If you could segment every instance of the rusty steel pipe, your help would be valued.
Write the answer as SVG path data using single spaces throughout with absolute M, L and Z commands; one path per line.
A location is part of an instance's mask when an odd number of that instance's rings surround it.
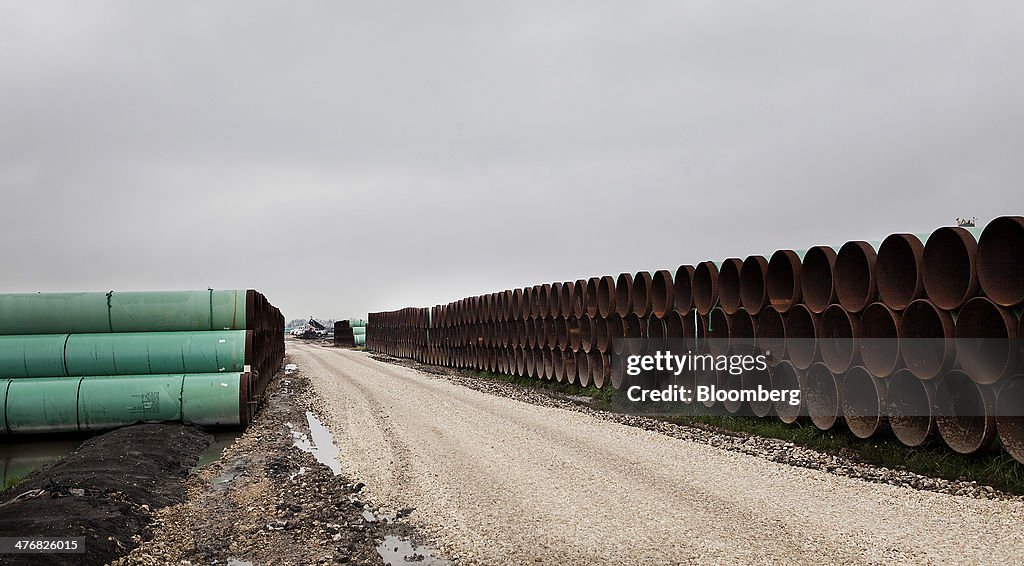
M 574 282 L 565 282 L 561 284 L 559 299 L 559 313 L 563 316 L 567 318 L 573 315 L 572 306 L 572 295 L 574 287 Z
M 875 273 L 878 292 L 881 301 L 894 310 L 904 310 L 911 302 L 924 296 L 924 289 L 922 276 L 924 245 L 918 237 L 912 234 L 892 234 L 883 241 L 878 250 Z
M 653 307 L 652 295 L 653 281 L 653 276 L 648 272 L 642 271 L 637 273 L 633 278 L 633 284 L 631 294 L 631 310 L 641 318 L 645 318 L 651 314 Z
M 524 350 L 526 377 L 535 378 L 537 377 L 536 364 L 536 350 L 531 348 Z
M 563 363 L 566 383 L 575 384 L 577 380 L 577 355 L 571 350 L 567 350 L 563 352 Z
M 908 369 L 904 368 L 896 372 L 891 378 L 888 385 L 886 411 L 891 429 L 899 441 L 909 447 L 921 446 L 937 434 L 937 427 L 932 412 L 934 399 L 935 383 L 921 380 Z
M 750 390 L 755 390 L 759 387 L 770 391 L 772 385 L 772 381 L 770 373 L 768 369 L 762 370 L 755 369 L 748 371 L 744 371 L 741 375 L 741 385 L 743 389 Z M 773 403 L 769 400 L 763 401 L 752 400 L 747 403 L 753 415 L 761 418 L 766 417 L 771 413 Z
M 621 273 L 616 280 L 613 291 L 614 295 L 614 303 L 610 306 L 610 310 L 616 312 L 621 317 L 625 317 L 631 312 L 632 304 L 633 276 L 628 273 Z
M 666 270 L 658 270 L 652 276 L 650 298 L 652 313 L 659 318 L 664 318 L 667 312 L 674 309 L 674 286 L 671 273 Z
M 887 423 L 886 409 L 887 405 L 887 389 L 885 379 L 875 379 L 864 367 L 856 366 L 847 371 L 841 382 L 840 397 L 843 417 L 850 431 L 858 438 L 867 439 L 883 431 Z
M 968 301 L 960 310 L 955 323 L 955 341 L 957 356 L 965 373 L 979 384 L 993 384 L 1018 372 L 1020 367 L 1020 350 L 1016 341 L 1017 337 L 1018 321 L 1013 312 L 1006 308 L 999 306 L 986 297 L 977 297 Z
M 646 337 L 646 328 L 639 316 L 635 312 L 631 312 L 626 317 L 622 318 L 623 330 L 623 339 L 640 339 Z M 634 354 L 639 353 L 627 348 L 625 340 L 612 340 L 612 347 L 616 354 Z
M 597 351 L 592 351 L 589 355 L 590 357 L 591 381 L 595 387 L 599 389 L 603 388 L 611 372 L 611 363 L 608 355 Z
M 552 360 L 554 380 L 559 383 L 563 382 L 565 379 L 564 368 L 565 370 L 564 357 L 565 351 L 555 349 L 557 350 L 552 350 Z
M 893 374 L 901 365 L 899 321 L 898 314 L 882 302 L 876 302 L 868 306 L 861 315 L 860 327 L 861 333 L 858 341 L 859 353 L 864 367 L 873 377 L 884 378 Z
M 977 293 L 979 287 L 976 268 L 977 243 L 970 231 L 959 227 L 944 227 L 936 230 L 929 236 L 923 252 L 923 284 L 927 297 L 937 306 L 947 311 L 959 308 Z
M 769 365 L 775 365 L 786 357 L 786 338 L 785 321 L 783 315 L 774 308 L 765 308 L 757 315 L 756 330 L 756 346 L 764 354 Z
M 566 350 L 569 346 L 569 331 L 567 319 L 559 315 L 558 317 L 553 319 L 555 339 L 555 346 L 560 350 Z
M 587 387 L 591 381 L 591 373 L 589 361 L 589 353 L 583 350 L 576 352 L 576 363 L 578 382 L 581 387 Z
M 546 316 L 556 317 L 561 314 L 561 291 L 562 283 L 558 282 L 555 282 L 549 285 L 549 291 L 547 299 L 547 309 Z
M 668 312 L 663 320 L 664 320 L 665 330 L 665 337 L 668 339 L 682 339 L 684 336 L 684 329 L 685 323 L 683 318 L 687 315 L 674 310 Z
M 664 319 L 653 314 L 644 321 L 646 325 L 645 335 L 647 336 L 650 348 L 655 351 L 662 350 L 666 347 L 666 324 Z
M 625 334 L 624 320 L 616 313 L 612 313 L 610 316 L 604 319 L 606 332 L 599 337 L 598 346 L 598 350 L 602 353 L 606 353 L 621 345 L 621 340 Z M 603 342 L 599 338 L 604 338 Z
M 719 271 L 719 306 L 729 315 L 734 314 L 741 304 L 740 285 L 740 275 L 743 263 L 739 258 L 728 258 L 722 264 Z
M 532 287 L 525 287 L 522 294 L 521 311 L 521 318 L 526 319 L 533 318 L 531 309 L 533 302 L 533 294 L 534 292 Z
M 958 370 L 953 370 L 944 374 L 938 381 L 935 394 L 936 420 L 940 435 L 950 449 L 962 454 L 972 454 L 985 450 L 990 446 L 996 435 L 995 410 L 995 398 L 990 387 L 973 382 L 968 375 Z
M 709 260 L 698 264 L 695 268 L 692 287 L 692 296 L 694 305 L 701 316 L 707 316 L 718 302 L 719 296 L 719 274 L 717 266 Z
M 804 256 L 801 271 L 801 291 L 804 303 L 809 310 L 816 314 L 821 314 L 828 306 L 836 302 L 835 278 L 834 274 L 837 254 L 830 246 L 816 246 L 809 249 Z
M 954 321 L 951 313 L 942 310 L 926 299 L 919 299 L 910 303 L 904 311 L 899 326 L 901 355 L 909 371 L 918 378 L 925 380 L 931 380 L 952 368 L 956 358 L 954 339 Z
M 708 351 L 713 355 L 727 355 L 729 352 L 729 338 L 732 332 L 731 323 L 731 316 L 727 315 L 721 307 L 715 307 L 707 318 L 707 322 L 705 326 L 708 330 Z
M 821 357 L 826 366 L 835 374 L 841 374 L 848 370 L 858 359 L 858 352 L 857 341 L 860 334 L 859 319 L 856 315 L 847 311 L 841 305 L 832 305 L 822 313 L 818 327 L 818 338 Z
M 1024 216 L 1003 216 L 995 219 L 986 226 L 979 239 L 977 249 L 977 276 L 980 287 L 993 302 L 1004 307 L 1013 307 L 1024 303 L 1024 260 Z
M 742 388 L 742 374 L 735 375 L 727 371 L 717 371 L 718 387 L 724 390 L 738 390 Z M 747 403 L 741 399 L 737 400 L 732 400 L 726 399 L 722 401 L 723 408 L 730 414 L 736 414 L 740 412 Z
M 839 420 L 840 411 L 839 394 L 836 377 L 824 363 L 819 362 L 812 365 L 803 376 L 801 384 L 801 401 L 806 407 L 807 412 L 813 424 L 820 430 L 829 430 L 834 427 Z
M 1012 457 L 1019 462 L 1024 463 L 1024 375 L 1016 375 L 1005 383 L 1000 389 L 997 401 L 996 422 L 998 435 L 1003 446 Z
M 511 304 L 511 315 L 514 320 L 520 320 L 524 319 L 522 307 L 524 300 L 524 289 L 517 288 L 513 290 L 513 294 Z
M 769 368 L 769 376 L 772 389 L 779 390 L 800 390 L 802 378 L 799 371 L 788 360 L 784 360 L 775 366 Z M 773 408 L 778 419 L 786 424 L 792 424 L 801 416 L 803 403 L 795 406 L 791 405 L 785 400 L 773 402 Z
M 582 317 L 587 312 L 585 300 L 586 291 L 588 283 L 584 280 L 578 280 L 574 282 L 571 295 L 571 312 L 578 318 Z
M 750 313 L 755 315 L 761 311 L 768 302 L 767 283 L 768 260 L 764 257 L 759 255 L 750 255 L 743 261 L 740 273 L 740 300 L 742 307 Z
M 544 360 L 543 379 L 550 381 L 554 380 L 555 375 L 554 372 L 554 362 L 553 358 L 554 352 L 550 347 L 544 347 L 541 351 Z
M 539 319 L 548 316 L 549 308 L 549 302 L 551 295 L 551 284 L 543 284 L 536 287 L 538 290 L 535 296 L 535 314 Z
M 594 336 L 595 327 L 592 316 L 585 314 L 578 319 L 580 331 L 580 350 L 589 353 L 595 344 Z
M 680 265 L 676 271 L 673 280 L 673 303 L 670 308 L 683 313 L 687 312 L 694 307 L 694 287 L 695 267 L 690 265 Z
M 580 350 L 582 346 L 582 333 L 579 319 L 574 315 L 570 315 L 566 320 L 567 340 L 568 348 L 574 352 Z
M 768 263 L 766 278 L 766 288 L 769 304 L 778 312 L 785 313 L 794 305 L 799 303 L 802 297 L 801 284 L 801 277 L 802 267 L 799 255 L 792 250 L 779 250 L 773 253 Z
M 615 279 L 610 276 L 604 276 L 598 279 L 597 294 L 598 314 L 602 317 L 607 317 L 614 313 L 617 313 L 616 304 L 616 290 Z
M 838 252 L 835 263 L 835 286 L 837 299 L 844 309 L 852 313 L 859 313 L 877 299 L 877 286 L 875 278 L 875 269 L 877 258 L 877 253 L 871 245 L 863 241 L 851 241 L 843 245 Z
M 592 346 L 589 352 L 597 351 L 602 353 L 608 350 L 610 338 L 609 333 L 608 320 L 602 317 L 590 318 L 593 324 L 592 335 Z
M 592 318 L 599 316 L 599 305 L 598 301 L 599 291 L 599 287 L 602 279 L 597 277 L 593 277 L 588 280 L 585 289 L 584 298 L 585 312 Z
M 745 308 L 741 307 L 732 315 L 729 340 L 729 346 L 732 353 L 739 355 L 753 355 L 755 351 L 755 339 L 757 326 L 755 318 Z

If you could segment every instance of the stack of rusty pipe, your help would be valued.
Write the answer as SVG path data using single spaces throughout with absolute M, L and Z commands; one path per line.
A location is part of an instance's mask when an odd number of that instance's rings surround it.
M 672 271 L 626 273 L 536 285 L 469 297 L 444 305 L 371 314 L 367 330 L 367 349 L 431 364 L 602 387 L 622 388 L 630 384 L 611 365 L 623 338 L 646 338 L 653 349 L 668 339 L 683 339 L 693 353 L 729 354 L 755 352 L 766 355 L 769 370 L 737 377 L 711 371 L 658 377 L 666 383 L 715 384 L 723 388 L 767 386 L 801 389 L 802 406 L 719 404 L 721 411 L 777 418 L 788 423 L 803 419 L 824 430 L 843 425 L 861 439 L 888 432 L 910 447 L 942 440 L 954 451 L 966 454 L 1002 448 L 1024 463 L 1024 381 L 1021 310 L 1024 305 L 1024 217 L 1008 216 L 995 219 L 984 228 L 942 227 L 927 235 L 892 234 L 880 242 L 852 241 L 839 246 L 814 246 L 805 251 L 779 250 L 769 254 L 684 265 Z

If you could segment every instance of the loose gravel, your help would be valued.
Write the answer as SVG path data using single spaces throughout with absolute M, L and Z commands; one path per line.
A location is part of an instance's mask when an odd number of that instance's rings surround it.
M 973 497 L 910 488 L 921 480 L 910 477 L 884 482 L 846 476 L 891 473 L 769 439 L 739 437 L 627 415 L 602 414 L 577 402 L 502 383 L 453 375 L 439 375 L 377 361 L 364 353 L 299 344 L 291 349 L 292 358 L 312 381 L 331 424 L 347 474 L 366 483 L 369 494 L 393 507 L 416 508 L 409 518 L 446 556 L 462 564 L 643 564 L 788 562 L 793 564 L 907 562 L 949 563 L 953 562 L 1008 563 L 1024 555 L 1024 502 L 962 487 Z

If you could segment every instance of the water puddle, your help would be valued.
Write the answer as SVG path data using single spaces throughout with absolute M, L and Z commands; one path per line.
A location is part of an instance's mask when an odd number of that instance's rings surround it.
M 207 466 L 219 460 L 224 449 L 231 445 L 243 433 L 242 429 L 232 431 L 213 432 L 214 439 L 208 448 L 201 456 L 195 467 L 197 469 Z
M 290 375 L 294 373 L 298 370 L 298 366 L 296 364 L 290 363 L 285 365 L 285 375 Z
M 0 444 L 0 480 L 0 492 L 8 482 L 14 482 L 24 478 L 43 465 L 55 462 L 77 449 L 84 442 L 83 438 L 76 440 L 56 440 L 29 442 L 14 442 Z
M 418 564 L 430 566 L 446 566 L 451 564 L 449 561 L 432 556 L 430 549 L 415 545 L 408 539 L 395 536 L 386 536 L 376 549 L 385 565 L 396 566 L 407 564 Z
M 339 457 L 339 450 L 333 442 L 333 437 L 327 428 L 308 410 L 306 414 L 310 432 L 309 436 L 301 432 L 291 430 L 294 440 L 293 445 L 303 451 L 312 454 L 316 460 L 330 468 L 335 475 L 341 474 L 342 470 Z M 285 423 L 291 428 L 291 423 Z
M 393 522 L 397 518 L 393 515 L 383 514 L 376 514 L 368 510 L 364 509 L 362 512 L 362 516 L 365 521 L 370 523 L 379 522 L 387 524 Z
M 228 558 L 227 562 L 227 566 L 253 566 L 253 562 L 249 561 L 245 561 L 234 558 Z

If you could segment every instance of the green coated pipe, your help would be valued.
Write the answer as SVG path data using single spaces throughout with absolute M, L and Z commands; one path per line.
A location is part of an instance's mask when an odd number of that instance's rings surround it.
M 0 294 L 0 335 L 19 335 L 81 333 L 246 330 L 247 304 L 247 290 L 207 290 L 201 291 L 79 293 L 42 293 Z
M 366 331 L 366 327 L 353 327 L 351 330 L 354 335 L 365 335 Z
M 175 374 L 12 379 L 0 381 L 0 414 L 3 434 L 59 433 L 103 430 L 144 422 L 181 421 L 202 426 L 235 426 L 244 424 L 248 409 L 248 383 L 250 376 L 246 373 L 218 373 L 214 374 Z
M 0 378 L 64 377 L 68 376 L 238 372 L 244 371 L 246 363 L 251 363 L 251 333 L 244 330 L 233 331 L 75 334 L 64 334 L 17 336 L 0 336 Z
M 364 319 L 349 319 L 349 326 L 353 328 L 362 327 L 367 326 L 367 321 Z
M 356 334 L 358 335 L 354 335 L 354 346 L 362 346 L 366 344 L 366 339 L 365 334 Z

